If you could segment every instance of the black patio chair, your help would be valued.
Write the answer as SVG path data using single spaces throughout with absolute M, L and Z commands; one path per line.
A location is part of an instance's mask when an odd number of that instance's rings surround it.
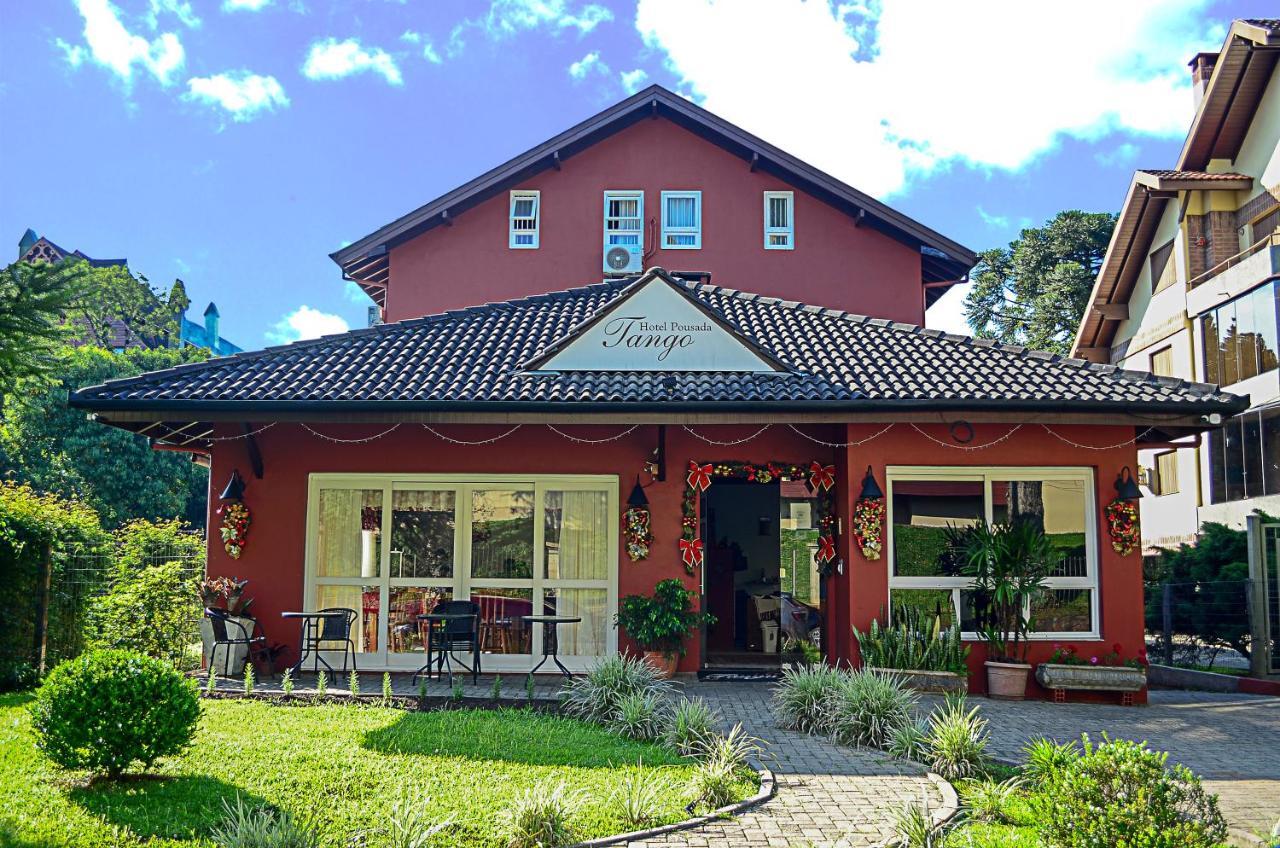
M 459 665 L 473 674 L 473 684 L 478 683 L 478 677 L 481 672 L 481 654 L 479 625 L 480 607 L 476 602 L 467 600 L 453 600 L 438 604 L 432 612 L 440 614 L 464 615 L 469 617 L 442 621 L 434 632 L 432 638 L 432 647 L 437 656 L 438 671 L 442 672 L 446 663 L 446 657 L 453 655 L 460 649 L 471 653 L 471 666 L 459 661 Z
M 323 613 L 342 613 L 342 615 L 326 616 L 310 628 L 303 652 L 311 651 L 314 659 L 313 670 L 318 670 L 318 664 L 323 663 L 333 670 L 319 655 L 319 650 L 335 650 L 335 646 L 340 646 L 343 653 L 342 674 L 347 672 L 347 658 L 349 654 L 352 669 L 358 671 L 356 660 L 356 647 L 352 637 L 353 629 L 358 616 L 355 610 L 348 608 L 326 608 L 317 611 Z
M 241 622 L 232 617 L 224 610 L 206 608 L 204 612 L 210 622 L 213 638 L 213 644 L 209 658 L 209 675 L 215 675 L 217 651 L 219 647 L 224 647 L 224 663 L 229 664 L 231 647 L 239 645 L 246 645 L 246 662 L 255 663 L 266 658 L 270 663 L 270 654 L 265 635 L 256 635 L 257 626 L 256 621 L 252 629 L 247 630 Z M 268 673 L 274 673 L 270 668 Z

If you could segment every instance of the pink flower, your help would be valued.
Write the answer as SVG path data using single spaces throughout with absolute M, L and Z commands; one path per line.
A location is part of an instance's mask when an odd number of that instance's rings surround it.
M 1098 657 L 1093 655 L 1090 659 L 1091 664 L 1095 664 L 1094 665 L 1098 664 Z

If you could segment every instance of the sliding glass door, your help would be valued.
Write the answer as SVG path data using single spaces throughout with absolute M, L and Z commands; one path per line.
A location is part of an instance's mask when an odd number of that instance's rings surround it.
M 451 599 L 471 599 L 480 609 L 479 635 L 485 671 L 525 671 L 541 656 L 542 625 L 531 625 L 523 617 L 537 613 L 581 618 L 581 622 L 559 626 L 559 651 L 569 666 L 585 667 L 592 659 L 616 651 L 616 634 L 609 614 L 616 604 L 618 501 L 616 477 L 548 476 L 513 479 L 496 477 L 374 477 L 336 474 L 311 476 L 305 596 L 307 608 L 346 607 L 357 611 L 362 668 L 416 668 L 424 662 L 424 631 L 418 616 Z

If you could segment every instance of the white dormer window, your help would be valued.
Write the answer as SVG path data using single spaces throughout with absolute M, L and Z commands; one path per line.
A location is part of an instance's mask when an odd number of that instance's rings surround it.
M 540 192 L 532 190 L 518 190 L 510 192 L 509 238 L 509 247 L 513 249 L 536 249 L 539 245 Z
M 699 249 L 701 245 L 701 191 L 663 191 L 661 195 L 662 201 L 662 247 L 668 249 Z
M 618 245 L 639 247 L 643 250 L 643 192 L 637 191 L 606 191 L 604 197 L 604 242 L 606 247 Z
M 794 248 L 794 197 L 791 191 L 765 191 L 764 196 L 764 249 L 769 250 L 790 250 Z

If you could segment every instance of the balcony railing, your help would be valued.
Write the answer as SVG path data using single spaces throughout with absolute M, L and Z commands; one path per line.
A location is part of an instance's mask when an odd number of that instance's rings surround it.
M 1201 274 L 1191 279 L 1188 283 L 1188 290 L 1193 289 L 1262 251 L 1274 247 L 1280 247 L 1280 230 L 1277 230 L 1263 237 L 1239 253 L 1210 268 Z

